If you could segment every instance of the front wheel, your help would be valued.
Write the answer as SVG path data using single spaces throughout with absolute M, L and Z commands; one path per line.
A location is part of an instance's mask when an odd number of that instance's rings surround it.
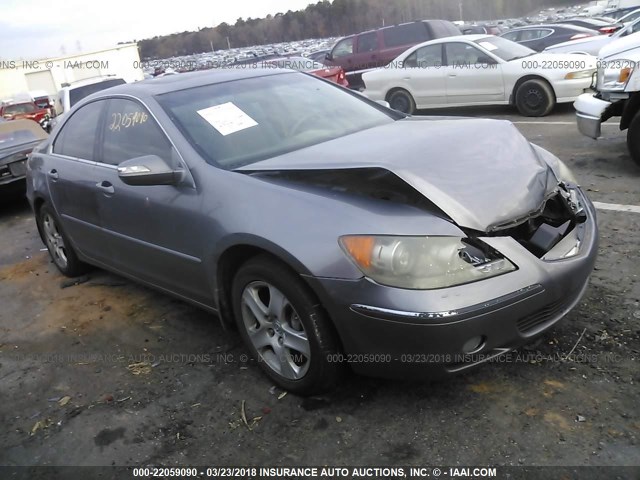
M 253 356 L 268 376 L 279 386 L 294 393 L 305 395 L 317 394 L 334 388 L 340 376 L 342 367 L 331 359 L 339 350 L 336 336 L 326 315 L 301 279 L 285 266 L 268 256 L 258 256 L 241 266 L 233 281 L 232 294 L 234 316 L 243 339 Z
M 632 158 L 636 164 L 640 165 L 640 111 L 637 112 L 630 125 L 628 129 L 627 136 L 627 142 L 629 151 Z
M 515 94 L 515 100 L 516 106 L 522 115 L 530 117 L 540 117 L 548 115 L 554 109 L 556 101 L 554 93 L 549 84 L 542 80 L 533 79 L 524 82 L 519 86 Z

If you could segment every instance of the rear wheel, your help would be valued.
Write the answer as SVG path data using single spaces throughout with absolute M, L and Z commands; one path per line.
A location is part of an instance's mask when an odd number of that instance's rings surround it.
M 400 112 L 408 114 L 413 114 L 416 108 L 415 100 L 409 92 L 403 89 L 399 89 L 392 92 L 387 96 L 387 100 L 391 108 Z
M 59 221 L 54 213 L 47 205 L 43 205 L 38 212 L 37 221 L 37 225 L 47 248 L 50 256 L 56 266 L 63 275 L 70 277 L 76 277 L 86 272 L 88 268 L 86 264 L 80 261 L 68 238 L 64 233 L 62 229 Z
M 533 79 L 523 82 L 517 89 L 515 95 L 515 100 L 516 106 L 522 115 L 530 117 L 540 117 L 548 115 L 552 111 L 555 106 L 555 96 L 552 89 L 549 84 L 542 80 Z
M 627 142 L 629 151 L 632 158 L 640 167 L 640 111 L 637 112 L 630 125 L 628 129 L 627 136 Z
M 233 281 L 232 294 L 234 315 L 241 335 L 251 353 L 268 376 L 282 388 L 303 395 L 315 394 L 334 388 L 340 376 L 341 370 L 340 364 L 332 361 L 332 355 L 338 352 L 337 338 L 325 313 L 299 277 L 279 262 L 265 255 L 250 260 L 239 269 Z

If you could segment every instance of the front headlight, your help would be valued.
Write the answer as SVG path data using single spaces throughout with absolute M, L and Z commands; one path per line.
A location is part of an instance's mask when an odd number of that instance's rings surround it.
M 615 61 L 615 65 L 611 64 L 610 66 L 604 65 L 598 69 L 598 76 L 597 89 L 601 91 L 624 91 L 628 82 L 632 75 L 635 68 L 634 62 L 621 60 L 622 61 Z M 624 68 L 620 68 L 621 64 L 626 66 Z
M 353 235 L 340 237 L 339 243 L 346 254 L 366 276 L 380 284 L 399 288 L 427 290 L 459 285 L 493 277 L 516 270 L 516 266 L 498 252 L 479 240 L 455 237 L 428 236 L 418 237 Z
M 595 69 L 591 69 L 589 70 L 585 70 L 573 72 L 568 73 L 565 77 L 565 79 L 569 80 L 576 79 L 581 79 L 592 78 L 594 73 L 597 71 Z

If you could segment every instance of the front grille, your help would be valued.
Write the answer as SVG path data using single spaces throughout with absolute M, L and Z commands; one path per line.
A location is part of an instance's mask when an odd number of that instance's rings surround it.
M 538 327 L 552 320 L 571 304 L 573 297 L 569 295 L 569 298 L 562 298 L 523 318 L 517 321 L 517 327 L 520 332 L 524 334 L 528 333 Z

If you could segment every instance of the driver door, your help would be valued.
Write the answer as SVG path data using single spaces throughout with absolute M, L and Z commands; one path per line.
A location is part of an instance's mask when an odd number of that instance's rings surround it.
M 470 44 L 461 42 L 451 42 L 445 44 L 446 66 L 444 70 L 446 86 L 447 103 L 452 106 L 457 105 L 490 104 L 505 101 L 505 89 L 502 70 L 502 66 L 480 49 Z
M 211 304 L 211 293 L 202 260 L 208 244 L 207 239 L 195 234 L 195 227 L 203 222 L 200 205 L 201 195 L 193 186 L 181 185 L 134 186 L 125 184 L 119 177 L 117 167 L 123 161 L 147 155 L 157 155 L 174 168 L 186 168 L 169 139 L 146 108 L 133 99 L 112 98 L 107 101 L 105 120 L 103 124 L 96 165 L 99 213 L 110 255 L 109 263 L 122 272 L 206 304 Z

